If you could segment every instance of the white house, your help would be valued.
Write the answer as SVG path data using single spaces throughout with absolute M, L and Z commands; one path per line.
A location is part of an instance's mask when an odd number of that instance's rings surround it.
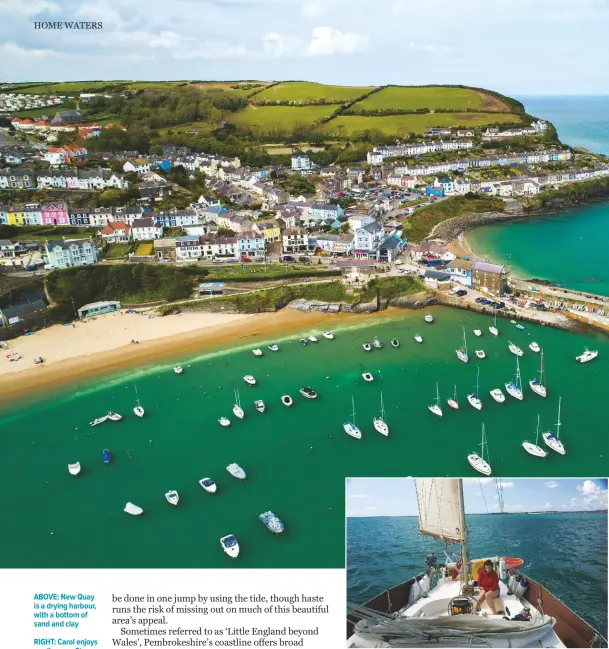
M 197 236 L 186 236 L 176 237 L 176 260 L 185 260 L 200 259 L 202 256 L 202 247 L 200 238 Z
M 143 159 L 139 158 L 132 161 L 128 161 L 124 163 L 123 168 L 124 172 L 134 172 L 139 173 L 150 172 L 151 168 L 151 164 Z
M 311 161 L 307 155 L 302 153 L 292 155 L 291 162 L 292 170 L 296 171 L 307 170 L 311 170 L 313 166 Z
M 163 233 L 163 229 L 161 225 L 157 225 L 153 217 L 147 217 L 143 218 L 140 218 L 133 221 L 131 232 L 132 232 L 132 238 L 137 241 L 147 241 L 162 238 Z
M 309 249 L 309 236 L 306 231 L 298 228 L 293 228 L 285 231 L 282 237 L 283 243 L 283 251 L 287 253 L 294 252 L 305 251 Z

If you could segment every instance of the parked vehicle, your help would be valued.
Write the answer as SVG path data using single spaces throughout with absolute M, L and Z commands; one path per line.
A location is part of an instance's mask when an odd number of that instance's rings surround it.
M 307 256 L 300 256 L 298 259 L 299 262 L 306 263 L 311 263 L 311 259 Z
M 282 261 L 285 262 L 294 262 L 295 260 L 295 258 L 293 256 L 289 255 L 283 255 L 282 257 Z
M 252 262 L 253 260 L 251 258 L 247 257 L 241 257 L 241 262 L 248 263 Z

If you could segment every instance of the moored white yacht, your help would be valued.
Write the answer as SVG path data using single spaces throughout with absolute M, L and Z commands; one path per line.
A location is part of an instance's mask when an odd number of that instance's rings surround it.
M 313 388 L 309 386 L 303 386 L 299 391 L 300 394 L 304 397 L 308 399 L 316 399 L 318 395 L 314 389 L 313 391 Z
M 240 550 L 239 545 L 235 536 L 233 535 L 228 535 L 221 538 L 220 542 L 224 552 L 231 558 L 237 558 Z
M 360 429 L 356 426 L 355 421 L 355 413 L 354 398 L 352 395 L 352 417 L 351 421 L 345 422 L 343 426 L 344 431 L 350 436 L 356 439 L 361 439 L 362 435 Z
M 381 341 L 375 336 L 372 343 L 375 348 L 379 349 L 383 347 L 383 345 Z
M 559 398 L 558 415 L 558 420 L 556 426 L 557 430 L 556 435 L 549 431 L 542 433 L 542 437 L 546 445 L 553 450 L 561 455 L 565 455 L 566 451 L 563 444 L 559 439 L 561 422 L 560 419 L 561 401 L 561 397 Z
M 256 385 L 256 380 L 254 376 L 252 375 L 245 375 L 243 378 L 243 379 L 246 384 L 251 386 Z
M 81 466 L 79 462 L 75 462 L 75 463 L 68 464 L 68 469 L 70 474 L 75 476 L 79 474 L 81 471 Z
M 233 414 L 239 419 L 243 419 L 244 417 L 244 412 L 241 406 L 240 405 L 240 401 L 239 394 L 238 390 L 235 390 L 235 404 L 233 407 Z
M 265 404 L 263 400 L 256 400 L 254 403 L 255 408 L 258 412 L 263 413 L 265 410 Z
M 285 526 L 283 521 L 275 514 L 271 511 L 267 511 L 260 514 L 259 519 L 265 526 L 268 530 L 276 534 L 284 533 Z
M 477 373 L 476 391 L 473 393 L 467 395 L 467 399 L 471 406 L 478 410 L 482 410 L 482 402 L 479 396 L 479 367 Z
M 443 413 L 441 408 L 439 404 L 440 403 L 439 388 L 438 383 L 436 383 L 437 393 L 436 399 L 436 403 L 432 405 L 428 406 L 428 409 L 434 414 L 440 417 L 443 417 Z
M 459 405 L 457 397 L 457 393 L 456 384 L 455 386 L 453 398 L 451 398 L 447 399 L 447 403 L 450 408 L 455 410 L 459 410 Z
M 224 427 L 228 427 L 232 424 L 231 423 L 229 419 L 225 417 L 222 417 L 218 419 L 219 424 Z
M 383 400 L 383 396 L 381 391 L 381 406 L 380 417 L 375 417 L 373 420 L 373 424 L 376 431 L 385 436 L 387 436 L 389 432 L 388 425 L 386 422 L 386 417 Z
M 361 374 L 363 378 L 366 382 L 370 382 L 374 381 L 374 378 L 372 374 L 368 372 L 365 372 Z
M 107 416 L 109 420 L 114 421 L 121 421 L 123 417 L 119 414 L 115 412 L 111 411 L 109 411 Z
M 457 562 L 451 562 L 449 556 L 442 564 L 434 552 L 425 557 L 425 571 L 403 583 L 393 586 L 383 593 L 375 593 L 371 600 L 362 605 L 348 603 L 347 634 L 347 648 L 352 649 L 411 647 L 455 648 L 460 647 L 477 647 L 562 648 L 570 646 L 605 646 L 602 635 L 580 618 L 541 584 L 522 573 L 523 560 L 518 558 L 493 556 L 470 557 L 467 530 L 478 523 L 466 517 L 462 479 L 440 478 L 428 478 L 415 480 L 418 509 L 418 529 L 420 534 L 432 537 L 445 544 L 460 544 Z M 485 600 L 478 609 L 476 604 L 481 592 L 477 582 L 479 572 L 489 558 L 499 578 L 498 596 L 495 600 L 495 616 Z M 497 481 L 501 514 L 503 513 L 501 481 Z M 566 595 L 576 599 L 575 590 Z M 493 544 L 493 539 L 486 538 L 486 544 Z
M 535 444 L 527 441 L 523 441 L 522 445 L 525 451 L 531 455 L 538 457 L 547 457 L 547 452 L 538 446 L 540 427 L 540 418 L 539 414 L 537 420 L 536 439 Z
M 164 494 L 167 501 L 170 505 L 177 506 L 179 502 L 179 497 L 178 492 L 174 490 L 171 490 Z
M 475 336 L 479 337 L 482 336 L 482 331 L 479 329 L 474 329 L 473 331 Z
M 518 356 L 517 358 L 517 370 L 515 380 L 516 381 L 512 380 L 505 384 L 505 388 L 509 395 L 519 400 L 523 400 L 524 393 L 523 395 Z
M 96 426 L 108 420 L 108 415 L 106 415 L 95 419 L 88 424 L 91 426 Z
M 499 332 L 496 323 L 496 314 L 495 312 L 493 325 L 489 326 L 489 331 L 492 335 L 497 336 L 498 336 Z
M 456 350 L 456 354 L 459 360 L 460 360 L 465 363 L 467 363 L 469 359 L 468 356 L 466 343 L 465 328 L 463 328 L 463 345 L 460 349 Z
M 136 398 L 136 405 L 133 409 L 135 415 L 139 417 L 143 417 L 145 413 L 144 409 L 141 406 L 137 391 L 137 386 L 135 386 Z
M 501 403 L 505 402 L 505 396 L 502 391 L 498 388 L 491 390 L 490 393 L 492 397 L 496 402 Z
M 541 357 L 540 374 L 539 379 L 533 379 L 529 381 L 529 383 L 531 390 L 540 396 L 545 397 L 547 396 L 547 391 L 544 379 L 544 371 L 543 354 L 543 350 L 541 350 Z
M 509 342 L 509 350 L 514 354 L 519 357 L 523 357 L 523 352 L 521 348 L 511 342 Z
M 585 363 L 590 361 L 596 358 L 599 354 L 598 350 L 591 351 L 586 348 L 585 347 L 585 351 L 580 355 L 575 358 L 576 361 L 580 363 Z
M 540 348 L 539 344 L 534 341 L 529 344 L 529 349 L 534 352 L 536 353 L 540 352 Z
M 333 333 L 329 331 L 325 331 L 322 335 L 327 339 L 331 340 L 334 339 L 334 335 Z
M 183 372 L 183 368 L 180 366 L 175 366 L 173 369 L 174 373 L 178 374 L 182 374 Z
M 487 445 L 486 441 L 485 428 L 484 424 L 482 424 L 482 431 L 481 454 L 471 453 L 467 458 L 470 464 L 475 470 L 484 475 L 490 476 L 492 472 L 490 464 L 490 459 L 488 456 L 488 448 L 485 460 L 485 448 Z
M 254 356 L 259 357 L 263 356 L 263 353 L 261 349 L 257 348 L 258 349 L 254 349 L 252 352 Z
M 314 335 L 313 337 L 312 335 L 308 337 L 308 340 L 312 343 L 317 343 L 318 341 L 318 340 Z
M 225 469 L 234 477 L 238 479 L 242 480 L 246 478 L 246 473 L 239 465 L 235 463 L 230 463 Z
M 433 316 L 430 314 L 426 314 L 428 315 L 425 315 L 424 319 L 426 323 L 432 323 L 434 320 Z
M 216 482 L 207 477 L 200 480 L 199 481 L 200 486 L 206 491 L 210 493 L 216 493 L 217 489 Z
M 423 339 L 421 335 L 417 333 L 414 337 L 415 341 L 419 343 L 423 343 Z

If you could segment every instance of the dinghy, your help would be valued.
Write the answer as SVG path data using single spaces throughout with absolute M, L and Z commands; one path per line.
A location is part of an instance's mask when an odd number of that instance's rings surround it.
M 68 465 L 68 469 L 70 474 L 75 476 L 79 474 L 81 471 L 81 466 L 79 462 L 75 462 Z
M 363 378 L 366 382 L 371 382 L 375 379 L 374 378 L 372 374 L 368 372 L 365 372 L 361 374 Z
M 251 386 L 256 385 L 256 380 L 253 375 L 245 375 L 243 378 L 243 379 L 246 384 Z
M 292 406 L 293 402 L 292 398 L 288 395 L 282 395 L 281 400 L 283 404 L 284 405 L 288 407 Z
M 308 345 L 308 341 L 305 339 L 303 338 L 299 341 L 302 346 L 306 346 Z
M 175 366 L 173 369 L 174 373 L 179 374 L 183 373 L 183 368 L 180 366 Z
M 276 344 L 270 344 L 269 346 L 268 344 L 268 349 L 272 351 L 278 351 L 279 349 L 278 345 Z
M 371 351 L 371 347 L 370 343 L 367 342 L 362 345 L 364 350 L 367 351 Z
M 316 392 L 309 386 L 303 386 L 299 391 L 302 396 L 309 399 L 314 399 L 318 396 Z
M 207 477 L 200 480 L 199 481 L 200 486 L 206 491 L 210 493 L 214 493 L 217 491 L 217 487 L 216 483 L 212 480 Z
M 112 454 L 109 449 L 104 449 L 102 452 L 102 461 L 105 463 L 111 463 L 113 458 Z
M 372 343 L 375 348 L 379 349 L 383 347 L 383 345 L 381 341 L 375 336 Z
M 118 421 L 122 420 L 122 416 L 119 414 L 111 411 L 109 412 L 108 413 L 108 419 L 110 419 L 112 421 Z
M 231 423 L 229 419 L 225 417 L 220 417 L 222 418 L 218 419 L 219 424 L 224 427 L 228 427 L 232 424 Z
M 432 323 L 434 320 L 433 316 L 430 314 L 426 314 L 428 315 L 425 315 L 424 319 L 426 323 Z
M 261 349 L 254 349 L 252 352 L 254 356 L 259 357 L 263 356 L 263 353 Z
M 96 426 L 108 420 L 108 416 L 106 415 L 107 416 L 100 417 L 93 420 L 89 425 L 92 426 Z
M 220 541 L 222 547 L 224 551 L 229 557 L 233 558 L 237 558 L 239 554 L 239 545 L 235 536 L 233 535 L 228 535 L 221 538 Z
M 255 408 L 258 412 L 263 413 L 265 410 L 265 405 L 263 401 L 261 400 L 256 400 L 254 403 Z
M 421 335 L 420 334 L 416 334 L 414 337 L 415 341 L 419 343 L 423 343 L 423 339 Z
M 394 338 L 392 339 L 391 340 L 391 344 L 394 348 L 398 348 L 400 345 L 400 343 L 398 339 Z
M 505 402 L 505 396 L 501 390 L 497 388 L 498 389 L 493 389 L 490 393 L 492 397 L 496 402 L 501 403 Z
M 317 343 L 318 341 L 318 339 L 314 336 L 309 336 L 308 339 L 311 343 Z
M 125 506 L 124 508 L 124 512 L 134 516 L 138 516 L 142 514 L 144 510 L 140 507 L 132 503 L 128 502 Z
M 529 344 L 529 348 L 534 352 L 540 352 L 540 347 L 537 342 L 532 342 Z
M 478 358 L 483 359 L 486 357 L 484 350 L 475 350 L 475 353 Z
M 165 497 L 168 503 L 174 506 L 177 506 L 179 502 L 179 497 L 178 492 L 174 490 L 171 490 L 166 493 L 165 492 Z
M 473 331 L 475 335 L 475 336 L 479 337 L 482 336 L 482 331 L 479 329 L 474 329 Z

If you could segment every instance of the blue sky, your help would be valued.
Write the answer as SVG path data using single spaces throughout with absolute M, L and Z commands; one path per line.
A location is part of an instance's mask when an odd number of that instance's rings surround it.
M 128 0 L 0 0 L 0 79 L 14 81 L 38 80 L 55 81 L 102 79 L 220 79 L 305 80 L 351 85 L 452 83 L 492 88 L 512 95 L 563 94 L 608 94 L 609 86 L 609 0 L 357 0 Z M 34 21 L 103 21 L 101 31 L 34 30 Z
M 505 512 L 542 511 L 550 510 L 569 511 L 607 509 L 607 501 L 608 487 L 606 479 L 545 479 L 501 479 Z M 408 516 L 417 515 L 417 501 L 413 479 L 405 478 L 353 478 L 347 480 L 347 517 L 389 516 Z M 464 497 L 466 513 L 489 513 L 500 512 L 496 496 L 495 479 L 490 478 L 464 479 Z

